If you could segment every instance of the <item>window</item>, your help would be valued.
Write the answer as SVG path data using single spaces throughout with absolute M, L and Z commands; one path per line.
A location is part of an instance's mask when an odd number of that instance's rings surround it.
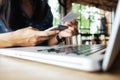
M 106 26 L 105 27 L 106 23 L 105 11 L 95 7 L 86 6 L 79 4 L 73 3 L 72 6 L 72 11 L 76 13 L 79 13 L 80 15 L 78 19 L 79 25 L 79 32 L 83 34 L 98 34 L 103 33 L 106 29 L 105 30 Z
M 101 9 L 94 7 L 92 7 L 88 5 L 88 6 L 75 3 L 72 3 L 72 10 L 74 13 L 78 13 L 81 15 L 78 17 L 78 21 L 79 25 L 78 26 L 78 30 L 81 36 L 82 42 L 82 44 L 86 44 L 84 43 L 89 42 L 92 44 L 101 44 L 101 41 L 104 39 L 100 39 L 102 38 L 100 37 L 104 35 L 105 36 L 109 34 L 110 32 L 110 25 L 112 25 L 110 17 L 111 17 L 111 13 L 109 11 L 105 11 Z M 79 43 L 79 40 L 78 41 Z

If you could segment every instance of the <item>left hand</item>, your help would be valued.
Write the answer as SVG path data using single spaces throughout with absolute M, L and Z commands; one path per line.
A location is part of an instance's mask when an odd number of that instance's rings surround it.
M 60 34 L 58 34 L 60 38 L 64 38 L 71 37 L 78 34 L 78 22 L 75 20 L 74 20 L 70 22 L 67 22 L 63 25 L 68 26 L 68 28 L 60 32 L 58 33 Z

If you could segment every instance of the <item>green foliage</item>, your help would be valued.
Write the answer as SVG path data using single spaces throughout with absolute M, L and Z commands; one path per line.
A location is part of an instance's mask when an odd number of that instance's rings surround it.
M 80 4 L 74 4 L 73 2 L 72 7 L 72 11 L 75 13 L 79 13 L 80 8 Z
M 88 19 L 85 18 L 85 16 L 81 14 L 81 28 L 89 28 L 89 24 L 90 24 Z
M 72 5 L 72 11 L 75 13 L 79 13 L 80 15 L 78 18 L 79 26 L 78 31 L 81 33 L 90 33 L 91 24 L 94 22 L 95 16 L 93 15 L 91 15 L 91 13 L 94 14 L 98 14 L 98 12 L 96 11 L 93 12 L 89 11 L 90 8 L 91 7 L 82 5 L 74 3 Z M 86 17 L 87 14 L 88 17 Z
M 59 22 L 58 18 L 53 17 L 55 18 L 53 20 L 53 25 L 58 25 L 59 23 Z

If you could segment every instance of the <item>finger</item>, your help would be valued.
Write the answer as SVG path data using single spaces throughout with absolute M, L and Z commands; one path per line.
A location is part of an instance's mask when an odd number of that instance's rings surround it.
M 71 22 L 65 22 L 64 26 L 65 25 L 69 27 L 73 25 L 72 24 Z
M 78 21 L 76 20 L 74 20 L 70 23 L 72 23 L 72 25 L 78 25 Z
M 60 31 L 56 30 L 51 30 L 53 31 L 45 31 L 47 37 L 48 36 L 54 36 L 55 35 Z
M 70 22 L 67 22 L 64 24 L 70 27 L 77 26 L 78 24 L 77 20 L 74 20 Z
M 41 43 L 46 40 L 48 40 L 54 37 L 55 36 L 47 36 L 43 37 L 40 37 L 36 40 L 38 40 L 37 43 Z
M 38 44 L 43 42 L 51 38 L 49 37 L 37 37 L 36 39 L 36 43 L 35 41 L 32 43 Z
M 53 30 L 55 31 L 38 31 L 36 34 L 39 36 L 44 37 L 56 35 L 59 31 L 57 30 Z
M 74 27 L 69 27 L 69 28 L 71 31 L 73 35 L 77 35 L 78 34 L 78 30 Z
M 71 36 L 75 33 L 70 29 L 67 29 L 66 32 L 67 34 L 68 32 L 69 36 Z

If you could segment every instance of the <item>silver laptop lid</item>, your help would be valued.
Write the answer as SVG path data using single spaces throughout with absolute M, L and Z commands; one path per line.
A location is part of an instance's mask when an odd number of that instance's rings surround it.
M 108 43 L 108 48 L 107 46 L 106 52 L 104 58 L 102 67 L 104 71 L 108 70 L 109 68 L 112 64 L 120 50 L 120 34 L 119 36 L 120 32 L 120 0 L 118 0 L 117 8 L 116 9 L 116 13 L 113 25 L 112 26 L 112 32 L 110 36 L 110 39 Z

